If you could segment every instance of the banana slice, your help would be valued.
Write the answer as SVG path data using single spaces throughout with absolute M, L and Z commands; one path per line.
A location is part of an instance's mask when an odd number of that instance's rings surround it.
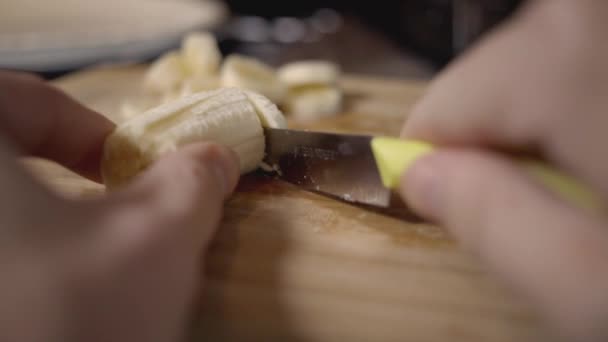
M 153 63 L 148 70 L 144 78 L 144 89 L 152 92 L 161 93 L 169 92 L 175 90 L 186 77 L 187 73 L 180 54 L 176 52 L 169 52 Z
M 239 155 L 241 172 L 246 173 L 258 167 L 264 156 L 265 145 L 262 124 L 284 124 L 284 119 L 276 107 L 268 105 L 270 101 L 259 95 L 237 89 L 220 89 L 213 91 L 199 93 L 184 97 L 177 101 L 167 103 L 135 117 L 119 126 L 114 133 L 109 136 L 105 143 L 101 172 L 106 185 L 111 188 L 125 184 L 155 161 L 167 153 L 176 150 L 181 146 L 198 141 L 214 141 L 232 149 Z
M 202 78 L 214 75 L 218 73 L 222 58 L 222 56 L 215 38 L 212 34 L 205 32 L 199 32 L 188 35 L 183 39 L 181 50 L 184 65 L 187 71 L 187 74 L 198 78 Z
M 226 58 L 221 70 L 221 85 L 224 87 L 234 87 L 251 90 L 261 94 L 265 96 L 275 103 L 281 103 L 286 93 L 286 87 L 280 82 L 274 69 L 271 67 L 255 59 L 249 57 L 238 55 L 232 55 Z
M 322 118 L 335 115 L 342 110 L 342 93 L 338 88 L 331 86 L 307 86 L 291 89 L 289 94 L 285 103 L 285 108 L 288 113 L 292 115 L 295 120 L 305 122 L 313 121 Z
M 330 85 L 334 84 L 338 81 L 340 74 L 340 69 L 338 65 L 330 62 L 318 60 L 307 60 L 305 61 L 300 61 L 287 64 L 278 69 L 278 76 L 280 81 L 290 87 L 296 87 L 310 85 Z

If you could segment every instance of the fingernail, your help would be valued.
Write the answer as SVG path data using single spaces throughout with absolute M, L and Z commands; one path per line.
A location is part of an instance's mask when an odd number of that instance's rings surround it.
M 413 162 L 403 175 L 401 181 L 400 190 L 406 201 L 416 212 L 430 219 L 436 220 L 441 217 L 441 211 L 443 210 L 442 199 L 442 192 L 444 188 L 443 182 L 445 178 L 442 175 L 445 169 L 441 162 L 441 154 L 434 153 L 422 157 Z

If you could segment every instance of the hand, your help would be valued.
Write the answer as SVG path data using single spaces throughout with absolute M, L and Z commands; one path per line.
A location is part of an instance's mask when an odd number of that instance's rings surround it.
M 0 138 L 0 163 L 2 170 L 0 181 L 0 271 L 2 278 L 0 285 L 0 341 L 176 341 L 183 335 L 189 308 L 199 286 L 203 253 L 220 219 L 223 201 L 233 190 L 239 177 L 235 154 L 211 143 L 192 145 L 166 157 L 135 181 L 130 187 L 99 200 L 79 202 L 62 198 L 40 185 L 17 164 L 17 152 L 52 159 L 92 179 L 99 179 L 99 161 L 104 139 L 114 127 L 110 121 L 78 104 L 56 89 L 31 76 L 0 71 L 0 128 L 4 136 Z
M 540 185 L 511 163 L 489 149 L 533 150 L 539 152 L 554 164 L 585 182 L 608 200 L 608 134 L 608 51 L 604 34 L 608 28 L 608 2 L 602 1 L 537 0 L 529 2 L 516 17 L 492 33 L 471 51 L 452 65 L 434 81 L 425 97 L 418 103 L 403 130 L 403 137 L 429 141 L 442 146 L 439 151 L 418 160 L 404 176 L 401 189 L 404 197 L 415 210 L 445 226 L 456 238 L 486 261 L 490 267 L 532 300 L 563 336 L 579 340 L 608 340 L 608 329 L 605 324 L 608 313 L 608 219 L 604 216 L 573 207 Z

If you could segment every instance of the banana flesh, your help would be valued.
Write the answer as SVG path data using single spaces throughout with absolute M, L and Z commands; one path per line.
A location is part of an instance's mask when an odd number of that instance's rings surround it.
M 290 89 L 290 91 L 284 106 L 287 112 L 291 114 L 295 120 L 302 122 L 308 122 L 332 116 L 341 111 L 343 98 L 342 93 L 337 87 L 331 86 L 320 85 L 316 86 L 309 86 Z
M 177 51 L 171 51 L 162 56 L 149 67 L 144 77 L 143 85 L 144 95 L 156 95 L 156 102 L 143 106 L 136 100 L 130 99 L 121 105 L 121 117 L 124 121 L 142 113 L 148 109 L 194 93 L 220 88 L 219 73 L 222 57 L 217 42 L 212 34 L 204 32 L 196 32 L 188 35 L 182 40 L 181 49 Z
M 285 64 L 277 70 L 270 66 L 256 59 L 236 54 L 229 56 L 222 62 L 222 56 L 217 42 L 212 34 L 204 32 L 190 33 L 183 40 L 180 50 L 168 53 L 155 62 L 148 70 L 144 79 L 144 95 L 153 101 L 146 100 L 144 104 L 140 99 L 128 99 L 121 107 L 121 123 L 154 107 L 178 100 L 189 95 L 221 88 L 238 88 L 251 91 L 253 95 L 247 93 L 252 103 L 262 108 L 276 108 L 275 103 L 279 104 L 297 121 L 312 121 L 334 115 L 342 111 L 343 99 L 339 81 L 341 71 L 339 66 L 331 62 L 320 60 L 304 60 Z M 278 115 L 271 116 L 270 123 L 283 124 L 285 119 L 280 111 Z M 256 94 L 262 94 L 261 100 Z
M 181 85 L 179 92 L 179 97 L 185 96 L 204 91 L 208 91 L 218 89 L 221 87 L 219 77 L 212 75 L 205 77 L 194 77 L 184 80 Z
M 278 128 L 287 128 L 287 122 L 285 117 L 275 104 L 265 97 L 252 91 L 244 91 L 256 110 L 260 118 L 263 127 Z
M 286 93 L 286 88 L 280 81 L 275 70 L 271 67 L 253 58 L 248 57 L 235 54 L 227 57 L 221 69 L 221 83 L 223 87 L 236 87 L 254 91 L 263 95 L 275 103 L 281 103 Z
M 154 63 L 151 66 L 145 76 L 144 83 L 144 88 L 151 92 L 160 93 L 164 93 L 172 91 L 178 87 L 186 75 L 186 69 L 179 53 L 173 52 L 169 52 L 161 57 Z
M 199 79 L 214 75 L 218 73 L 222 58 L 222 56 L 214 36 L 209 33 L 201 32 L 188 35 L 183 39 L 181 52 L 183 61 L 186 68 L 187 74 Z
M 105 143 L 101 171 L 104 181 L 109 188 L 115 188 L 127 183 L 138 174 L 164 155 L 190 143 L 205 141 L 212 141 L 231 148 L 239 156 L 241 173 L 245 173 L 256 169 L 260 164 L 264 156 L 265 143 L 262 125 L 279 128 L 285 128 L 285 120 L 279 110 L 269 100 L 258 94 L 237 89 L 226 88 L 212 91 L 193 94 L 163 105 L 136 116 L 119 126 L 107 139 Z
M 305 61 L 292 62 L 281 67 L 278 71 L 278 77 L 283 83 L 290 87 L 296 87 L 312 85 L 332 85 L 337 83 L 340 73 L 340 68 L 335 64 L 330 62 L 318 60 L 309 60 Z

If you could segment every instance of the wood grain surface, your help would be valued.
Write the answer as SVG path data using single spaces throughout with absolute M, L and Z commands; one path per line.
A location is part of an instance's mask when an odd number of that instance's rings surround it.
M 540 341 L 544 335 L 539 322 L 522 299 L 509 292 L 485 272 L 482 265 L 473 257 L 460 250 L 441 228 L 415 220 L 371 211 L 300 190 L 289 185 L 254 174 L 243 178 L 235 195 L 227 203 L 222 225 L 210 251 L 205 271 L 206 280 L 199 311 L 193 323 L 193 341 Z M 347 94 L 347 111 L 342 115 L 309 125 L 291 123 L 292 127 L 337 131 L 396 135 L 414 102 L 424 91 L 425 83 L 348 76 L 341 81 Z M 125 99 L 138 96 L 143 68 L 136 65 L 104 68 L 72 75 L 58 81 L 57 85 L 84 103 L 116 120 L 118 108 Z M 64 194 L 77 197 L 102 196 L 104 187 L 83 179 L 49 162 L 36 160 L 28 162 L 37 175 Z

